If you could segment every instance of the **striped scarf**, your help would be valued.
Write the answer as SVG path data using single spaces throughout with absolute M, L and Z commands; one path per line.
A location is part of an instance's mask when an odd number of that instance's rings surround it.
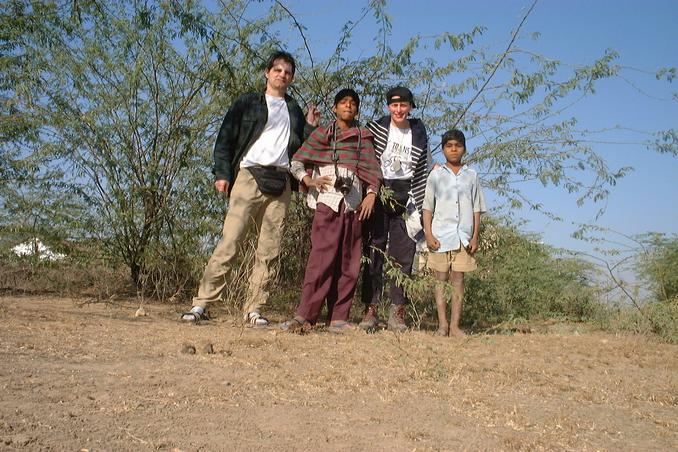
M 356 126 L 345 130 L 337 128 L 336 133 L 336 150 L 338 157 L 337 165 L 349 169 L 364 183 L 378 191 L 382 178 L 381 167 L 375 155 L 372 132 L 365 128 Z M 329 125 L 317 127 L 306 140 L 293 156 L 292 160 L 299 161 L 307 165 L 333 165 L 333 138 L 336 122 Z

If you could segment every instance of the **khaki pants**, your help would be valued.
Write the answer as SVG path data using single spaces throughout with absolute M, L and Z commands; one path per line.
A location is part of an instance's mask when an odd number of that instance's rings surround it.
M 281 196 L 275 197 L 262 194 L 249 170 L 241 167 L 231 192 L 229 206 L 225 219 L 221 238 L 208 262 L 196 297 L 193 298 L 193 306 L 207 307 L 209 303 L 219 300 L 223 291 L 234 260 L 237 256 L 238 248 L 245 236 L 250 225 L 254 224 L 259 233 L 253 269 L 249 281 L 248 295 L 242 311 L 246 313 L 256 311 L 266 303 L 269 295 L 265 288 L 272 276 L 271 268 L 280 251 L 280 245 L 283 223 L 291 198 L 290 184 Z

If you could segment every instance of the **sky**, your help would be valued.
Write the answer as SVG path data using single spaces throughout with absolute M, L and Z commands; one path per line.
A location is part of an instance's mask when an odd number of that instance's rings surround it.
M 620 79 L 606 80 L 599 84 L 595 94 L 569 109 L 566 116 L 575 116 L 582 127 L 593 130 L 619 126 L 644 133 L 678 127 L 678 99 L 671 101 L 671 96 L 678 92 L 678 79 L 672 83 L 658 82 L 653 74 L 661 67 L 678 67 L 678 0 L 594 0 L 539 0 L 523 27 L 522 33 L 540 32 L 539 40 L 530 43 L 531 49 L 574 65 L 589 64 L 610 48 L 621 54 L 617 63 L 627 67 L 622 73 L 635 87 Z M 526 221 L 521 230 L 539 234 L 545 243 L 558 247 L 588 252 L 592 245 L 570 237 L 578 223 L 591 223 L 628 235 L 640 234 L 651 231 L 678 234 L 678 157 L 658 154 L 638 144 L 623 144 L 649 138 L 647 134 L 619 130 L 600 138 L 621 144 L 595 144 L 593 148 L 605 158 L 612 169 L 631 165 L 635 170 L 618 182 L 604 203 L 576 206 L 575 197 L 558 188 L 527 187 L 530 196 L 565 219 L 560 223 L 533 212 L 521 211 L 516 214 Z M 414 34 L 432 35 L 445 31 L 457 33 L 482 25 L 488 29 L 477 42 L 498 52 L 505 48 L 532 0 L 479 0 L 474 2 L 450 0 L 387 1 L 387 8 L 394 28 L 389 45 L 398 49 Z M 305 32 L 314 57 L 328 59 L 345 20 L 359 18 L 365 1 L 351 0 L 339 2 L 288 0 L 283 3 L 306 28 Z M 368 26 L 357 27 L 351 50 L 355 54 L 372 51 L 374 30 Z M 475 137 L 466 142 L 469 149 L 482 144 L 481 138 Z M 490 202 L 501 203 L 492 193 L 487 193 Z M 602 216 L 597 217 L 600 207 L 606 207 Z

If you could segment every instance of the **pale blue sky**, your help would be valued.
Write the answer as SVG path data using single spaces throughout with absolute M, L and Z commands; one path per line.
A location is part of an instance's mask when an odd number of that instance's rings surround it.
M 540 0 L 524 26 L 523 32 L 541 32 L 539 40 L 529 44 L 530 49 L 575 65 L 589 64 L 610 48 L 620 53 L 619 64 L 652 73 L 661 67 L 678 66 L 678 1 L 582 0 Z M 522 212 L 519 216 L 530 221 L 523 229 L 541 234 L 546 243 L 573 249 L 586 249 L 590 246 L 571 239 L 570 234 L 575 228 L 571 223 L 594 223 L 628 234 L 638 234 L 650 231 L 678 233 L 678 158 L 649 151 L 640 145 L 616 144 L 597 144 L 593 147 L 606 158 L 612 168 L 631 165 L 636 169 L 617 184 L 607 202 L 606 212 L 596 220 L 595 216 L 600 204 L 577 207 L 574 197 L 560 189 L 537 186 L 528 189 L 531 197 L 549 207 L 566 219 L 561 223 L 553 222 L 531 212 Z M 477 42 L 498 52 L 507 46 L 511 32 L 519 23 L 525 11 L 532 2 L 527 0 L 474 1 L 389 1 L 387 8 L 394 24 L 390 45 L 397 49 L 415 34 L 432 35 L 445 31 L 457 33 L 470 30 L 478 24 L 488 29 Z M 622 73 L 648 95 L 641 93 L 620 79 L 602 81 L 594 96 L 584 100 L 568 111 L 567 116 L 576 116 L 581 126 L 591 130 L 620 126 L 647 132 L 678 127 L 678 100 L 669 100 L 678 90 L 678 80 L 672 84 L 656 81 L 653 75 L 629 69 Z M 288 0 L 285 4 L 305 27 L 314 58 L 325 59 L 334 47 L 341 26 L 349 19 L 357 19 L 366 2 L 354 0 L 336 2 Z M 367 23 L 357 28 L 350 54 L 371 53 L 373 32 Z M 615 131 L 600 137 L 601 141 L 636 142 L 648 137 L 638 133 Z M 467 142 L 470 148 L 482 144 L 479 137 Z M 433 137 L 436 145 L 440 138 Z M 290 36 L 296 32 L 290 28 Z

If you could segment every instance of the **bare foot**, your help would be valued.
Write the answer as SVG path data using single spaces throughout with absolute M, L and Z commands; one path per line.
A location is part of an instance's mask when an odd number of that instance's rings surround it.
M 465 337 L 467 336 L 465 332 L 458 328 L 451 328 L 449 332 L 450 337 Z

